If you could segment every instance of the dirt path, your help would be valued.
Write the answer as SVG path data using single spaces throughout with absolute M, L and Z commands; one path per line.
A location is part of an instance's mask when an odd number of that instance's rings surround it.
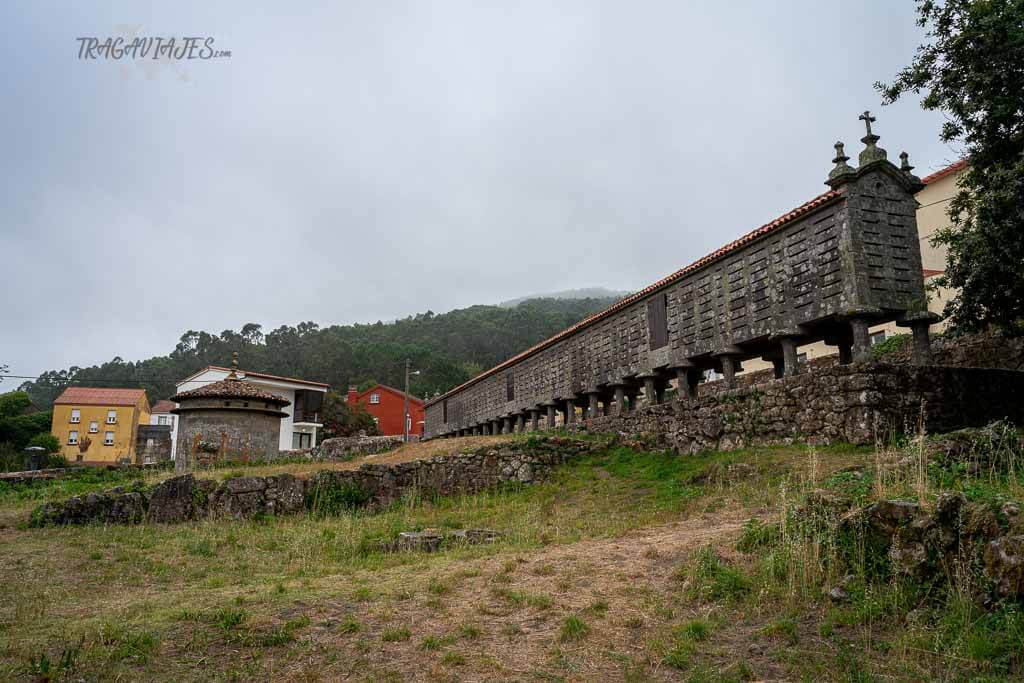
M 711 544 L 728 556 L 749 511 L 735 510 L 703 514 L 667 525 L 637 531 L 615 539 L 600 539 L 457 563 L 419 574 L 407 566 L 376 575 L 373 588 L 388 596 L 369 603 L 335 600 L 321 606 L 316 620 L 325 625 L 311 634 L 317 648 L 351 653 L 320 673 L 327 679 L 352 677 L 360 681 L 368 672 L 408 680 L 622 680 L 633 669 L 644 671 L 644 679 L 675 680 L 680 672 L 664 668 L 650 657 L 649 640 L 668 623 L 680 620 L 688 609 L 679 603 L 680 583 L 673 575 L 695 549 Z M 589 632 L 581 641 L 567 641 L 559 636 L 566 618 L 574 615 L 587 625 Z M 357 634 L 339 634 L 336 626 L 354 617 L 362 626 Z M 281 674 L 299 679 L 309 671 L 292 670 Z

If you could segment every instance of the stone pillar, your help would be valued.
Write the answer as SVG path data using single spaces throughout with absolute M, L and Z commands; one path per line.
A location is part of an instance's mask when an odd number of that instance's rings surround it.
M 625 398 L 625 389 L 624 385 L 618 384 L 614 386 L 614 398 L 616 406 L 616 413 L 620 415 L 626 413 Z
M 516 428 L 517 432 L 521 433 L 525 432 L 525 414 L 521 412 L 517 415 L 516 421 L 517 420 Z
M 553 403 L 546 403 L 547 413 L 547 427 L 552 430 L 556 425 L 556 414 L 555 416 L 556 405 Z
M 592 420 L 600 415 L 600 400 L 598 392 L 592 391 L 588 393 L 588 418 Z
M 502 433 L 507 434 L 512 433 L 512 422 L 511 417 L 507 416 L 502 419 Z
M 915 365 L 924 365 L 929 363 L 931 358 L 929 326 L 942 318 L 935 314 L 927 311 L 906 313 L 896 324 L 901 327 L 910 327 L 913 336 L 912 361 Z
M 697 368 L 689 366 L 675 368 L 677 380 L 677 394 L 680 399 L 690 400 L 696 398 L 697 392 L 697 386 L 699 382 L 700 374 Z
M 540 412 L 538 408 L 530 409 L 530 430 L 534 432 L 538 431 L 539 427 L 539 416 Z
M 797 339 L 793 337 L 784 337 L 779 340 L 782 347 L 783 359 L 783 368 L 784 376 L 789 377 L 797 375 L 799 371 L 798 350 Z
M 852 359 L 856 362 L 864 362 L 871 359 L 869 331 L 869 320 L 862 318 L 852 318 L 850 324 L 853 338 L 852 347 Z
M 727 387 L 731 389 L 736 387 L 736 361 L 734 357 L 727 355 L 720 358 L 725 382 Z
M 502 433 L 501 428 L 501 419 L 496 419 L 492 421 L 492 435 L 499 435 Z
M 644 385 L 645 401 L 646 405 L 655 405 L 659 403 L 656 387 L 656 375 L 651 374 L 641 376 Z
M 565 399 L 565 424 L 570 425 L 576 422 L 576 408 L 574 399 Z

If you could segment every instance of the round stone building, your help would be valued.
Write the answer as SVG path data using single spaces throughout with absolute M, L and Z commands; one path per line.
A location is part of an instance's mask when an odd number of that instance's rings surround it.
M 279 452 L 280 434 L 280 420 L 287 416 L 281 409 L 291 403 L 286 399 L 262 390 L 237 377 L 237 357 L 232 361 L 233 370 L 226 379 L 174 395 L 170 399 L 180 404 L 170 412 L 179 415 L 175 471 L 183 472 L 215 462 L 265 460 L 276 458 Z

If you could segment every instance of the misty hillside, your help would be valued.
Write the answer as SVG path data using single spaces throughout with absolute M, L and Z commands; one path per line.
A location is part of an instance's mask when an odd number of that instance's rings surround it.
M 22 384 L 37 407 L 46 409 L 68 384 L 146 388 L 151 403 L 174 394 L 175 382 L 208 365 L 229 365 L 232 352 L 239 352 L 242 369 L 329 383 L 334 390 L 344 391 L 348 385 L 374 380 L 400 388 L 404 380 L 404 359 L 411 358 L 413 367 L 422 373 L 412 378 L 410 391 L 420 397 L 445 391 L 613 303 L 618 297 L 594 298 L 530 298 L 514 306 L 480 305 L 439 314 L 429 311 L 394 322 L 321 327 L 310 321 L 265 332 L 258 323 L 249 323 L 240 329 L 213 333 L 191 330 L 184 333 L 171 353 L 136 362 L 116 358 L 99 366 L 46 371 L 38 380 Z
M 547 299 L 564 300 L 587 299 L 608 299 L 616 301 L 625 297 L 632 292 L 610 290 L 599 287 L 592 287 L 545 293 L 522 297 L 502 302 L 497 306 L 506 307 L 514 307 L 530 299 Z

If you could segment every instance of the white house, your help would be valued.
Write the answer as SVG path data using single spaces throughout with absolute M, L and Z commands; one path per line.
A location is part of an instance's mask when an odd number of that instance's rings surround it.
M 152 406 L 150 417 L 150 425 L 171 426 L 171 458 L 174 459 L 175 448 L 177 433 L 177 416 L 169 412 L 178 405 L 172 401 L 164 400 L 159 400 Z
M 280 449 L 287 450 L 311 448 L 318 443 L 318 430 L 322 427 L 321 412 L 324 396 L 329 388 L 328 384 L 249 371 L 237 370 L 237 376 L 244 381 L 253 383 L 261 389 L 289 400 L 289 404 L 281 409 L 288 415 L 281 420 Z M 227 378 L 232 369 L 218 366 L 209 366 L 177 382 L 176 393 L 195 389 Z M 177 421 L 173 424 L 172 437 L 177 442 Z

